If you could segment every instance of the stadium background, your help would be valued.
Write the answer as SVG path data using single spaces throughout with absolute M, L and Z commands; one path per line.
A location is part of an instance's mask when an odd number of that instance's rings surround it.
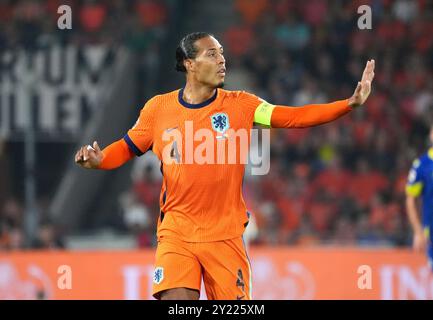
M 201 30 L 213 33 L 224 46 L 228 72 L 226 88 L 247 90 L 275 104 L 298 105 L 340 99 L 351 96 L 367 59 L 376 58 L 376 73 L 372 94 L 364 107 L 333 123 L 311 129 L 271 130 L 271 170 L 266 176 L 245 176 L 244 194 L 247 205 L 254 217 L 247 233 L 253 267 L 254 297 L 263 299 L 433 299 L 433 278 L 426 266 L 426 258 L 410 251 L 411 233 L 404 207 L 404 186 L 411 161 L 428 147 L 427 135 L 433 116 L 433 2 L 428 0 L 313 1 L 268 0 L 192 0 L 76 1 L 1 0 L 0 10 L 0 299 L 88 299 L 109 298 L 122 299 L 149 298 L 160 185 L 159 163 L 149 153 L 116 171 L 108 172 L 82 170 L 73 163 L 73 155 L 78 146 L 97 140 L 102 147 L 121 137 L 133 123 L 145 101 L 154 95 L 181 87 L 184 79 L 174 71 L 174 53 L 178 42 L 185 33 Z M 72 7 L 72 30 L 59 30 L 57 9 L 62 3 Z M 358 6 L 368 4 L 372 10 L 372 30 L 358 30 Z M 370 265 L 373 277 L 371 290 L 358 289 L 358 267 Z M 73 275 L 72 290 L 57 287 L 60 265 L 70 265 Z

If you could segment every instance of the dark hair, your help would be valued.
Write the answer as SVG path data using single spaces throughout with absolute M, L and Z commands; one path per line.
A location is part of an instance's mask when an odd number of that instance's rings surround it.
M 198 40 L 206 37 L 213 36 L 212 34 L 205 32 L 195 32 L 187 35 L 180 41 L 179 45 L 176 49 L 176 63 L 175 70 L 181 72 L 186 72 L 186 69 L 184 65 L 184 59 L 191 59 L 195 58 L 198 51 L 194 44 Z

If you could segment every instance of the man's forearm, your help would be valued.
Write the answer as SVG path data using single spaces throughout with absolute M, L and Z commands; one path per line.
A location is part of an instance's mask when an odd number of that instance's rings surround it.
M 135 156 L 126 143 L 124 139 L 120 139 L 106 147 L 106 148 L 102 150 L 104 156 L 101 163 L 97 169 L 103 169 L 107 170 L 112 169 L 119 167 L 131 159 Z
M 277 106 L 273 109 L 271 119 L 271 127 L 276 128 L 302 128 L 314 126 L 330 122 L 344 115 L 353 109 L 349 105 L 349 99 L 344 100 L 336 101 L 331 103 L 323 104 L 312 104 L 299 107 Z

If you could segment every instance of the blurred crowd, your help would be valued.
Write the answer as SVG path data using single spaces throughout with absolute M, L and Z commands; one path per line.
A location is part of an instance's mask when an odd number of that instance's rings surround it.
M 238 0 L 235 5 L 241 16 L 240 21 L 225 32 L 224 40 L 237 74 L 244 74 L 245 84 L 235 83 L 241 88 L 248 88 L 263 98 L 275 104 L 299 105 L 329 101 L 350 97 L 362 74 L 366 61 L 372 58 L 377 59 L 373 91 L 366 105 L 333 123 L 311 129 L 273 130 L 271 153 L 271 171 L 269 175 L 250 180 L 246 185 L 246 200 L 251 210 L 256 215 L 259 232 L 256 242 L 262 244 L 304 244 L 317 243 L 353 245 L 409 245 L 411 238 L 404 205 L 406 179 L 412 160 L 427 149 L 428 129 L 433 120 L 433 2 L 424 0 L 370 1 L 248 1 Z M 358 6 L 368 4 L 372 12 L 372 30 L 358 30 Z M 232 72 L 229 62 L 228 73 Z
M 166 4 L 170 1 L 144 0 L 125 1 L 121 0 L 108 0 L 104 1 L 84 0 L 0 0 L 0 57 L 9 50 L 25 49 L 29 53 L 39 50 L 51 45 L 73 45 L 77 46 L 94 45 L 102 45 L 114 48 L 121 46 L 130 49 L 137 56 L 137 81 L 142 84 L 149 68 L 159 67 L 155 61 L 158 57 L 162 39 L 164 39 L 169 18 L 169 11 Z M 62 229 L 52 223 L 48 213 L 50 194 L 38 194 L 36 206 L 39 228 L 32 242 L 28 243 L 25 238 L 25 218 L 26 212 L 23 189 L 17 192 L 17 188 L 23 183 L 14 181 L 14 177 L 11 172 L 12 162 L 17 160 L 8 156 L 7 144 L 0 135 L 0 249 L 18 249 L 30 247 L 37 248 L 63 248 L 65 244 L 65 235 Z M 67 5 L 71 8 L 72 28 L 59 30 L 57 20 L 67 11 L 59 10 L 62 5 Z M 137 96 L 142 95 L 144 90 L 143 85 L 138 87 Z
M 271 165 L 269 175 L 245 177 L 244 198 L 254 217 L 252 243 L 267 245 L 378 245 L 401 246 L 411 245 L 411 233 L 404 206 L 406 177 L 412 161 L 428 148 L 427 130 L 433 121 L 433 0 L 302 1 L 296 0 L 235 0 L 232 4 L 237 16 L 218 36 L 225 49 L 227 64 L 227 88 L 249 91 L 272 103 L 295 106 L 312 103 L 321 103 L 350 97 L 362 74 L 366 61 L 373 58 L 377 61 L 373 91 L 366 105 L 330 124 L 308 129 L 271 129 Z M 81 29 L 72 32 L 71 39 L 85 41 L 122 39 L 131 49 L 144 51 L 152 41 L 166 31 L 167 13 L 160 1 L 113 1 L 72 1 L 79 14 L 78 22 Z M 133 173 L 133 186 L 120 197 L 120 206 L 125 218 L 124 227 L 137 236 L 137 247 L 154 247 L 156 222 L 159 212 L 159 194 L 161 183 L 157 161 L 146 155 L 137 161 Z M 61 1 L 46 1 L 45 7 L 38 1 L 19 1 L 20 6 L 0 0 L 0 47 L 13 45 L 18 38 L 25 42 L 34 29 L 25 27 L 35 22 L 40 29 L 48 28 L 45 17 L 59 16 L 53 10 Z M 372 30 L 358 30 L 358 7 L 365 4 L 372 8 Z M 20 210 L 12 203 L 2 209 L 1 220 L 8 220 L 11 212 Z M 39 6 L 41 10 L 25 10 L 25 6 Z M 31 18 L 25 12 L 38 12 Z
M 102 43 L 118 45 L 123 44 L 139 52 L 150 48 L 165 30 L 168 14 L 163 1 L 147 0 L 136 0 L 132 1 L 112 0 L 101 1 L 93 0 L 25 0 L 16 1 L 6 0 L 0 0 L 0 48 L 11 48 L 24 47 L 30 50 L 38 48 L 52 38 L 56 41 L 62 41 L 66 43 L 83 44 Z M 67 5 L 71 8 L 72 28 L 58 33 L 58 18 L 67 11 L 59 10 L 63 5 Z
M 224 47 L 228 70 L 227 88 L 252 92 L 272 103 L 293 106 L 337 100 L 350 97 L 362 74 L 366 61 L 372 58 L 376 59 L 376 74 L 372 93 L 366 105 L 333 123 L 309 129 L 272 129 L 271 134 L 271 165 L 269 175 L 247 177 L 244 186 L 244 198 L 257 226 L 251 240 L 253 244 L 274 245 L 324 245 L 406 246 L 411 244 L 411 232 L 405 210 L 405 184 L 411 162 L 428 148 L 428 129 L 433 119 L 433 2 L 421 0 L 373 1 L 342 1 L 238 0 L 233 2 L 233 10 L 238 11 L 238 19 L 219 36 Z M 133 184 L 131 195 L 135 212 L 129 216 L 142 216 L 135 225 L 142 227 L 140 246 L 152 245 L 154 222 L 157 218 L 160 181 L 152 173 L 149 166 L 143 166 L 146 173 Z M 358 6 L 368 4 L 372 10 L 372 30 L 358 30 Z
M 47 203 L 42 200 L 39 201 L 38 206 L 39 218 L 40 220 L 38 228 L 31 243 L 26 243 L 25 234 L 24 216 L 25 212 L 22 202 L 19 201 L 13 198 L 8 198 L 3 204 L 0 213 L 0 250 L 17 250 L 30 247 L 36 249 L 61 249 L 65 247 L 64 237 L 60 229 L 55 226 L 50 220 L 47 214 Z

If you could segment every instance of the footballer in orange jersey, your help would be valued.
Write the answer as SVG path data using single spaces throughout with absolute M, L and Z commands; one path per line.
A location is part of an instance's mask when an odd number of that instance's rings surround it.
M 350 98 L 330 103 L 296 107 L 273 105 L 248 92 L 223 90 L 226 69 L 223 47 L 211 34 L 199 32 L 187 35 L 181 41 L 176 51 L 177 71 L 186 73 L 186 83 L 183 88 L 151 98 L 142 109 L 135 125 L 119 140 L 101 150 L 96 142 L 82 147 L 76 153 L 75 162 L 85 168 L 113 170 L 135 157 L 151 150 L 160 158 L 163 181 L 160 197 L 160 215 L 158 220 L 156 257 L 153 281 L 153 295 L 159 299 L 198 299 L 202 278 L 209 299 L 252 299 L 252 293 L 250 264 L 243 244 L 242 235 L 248 223 L 249 215 L 242 196 L 242 182 L 244 174 L 245 159 L 250 140 L 248 133 L 255 124 L 273 128 L 300 128 L 320 125 L 337 119 L 365 102 L 371 91 L 371 84 L 374 77 L 374 60 L 368 61 L 361 80 Z M 242 141 L 231 146 L 230 141 Z M 234 156 L 230 157 L 230 151 L 234 151 Z

